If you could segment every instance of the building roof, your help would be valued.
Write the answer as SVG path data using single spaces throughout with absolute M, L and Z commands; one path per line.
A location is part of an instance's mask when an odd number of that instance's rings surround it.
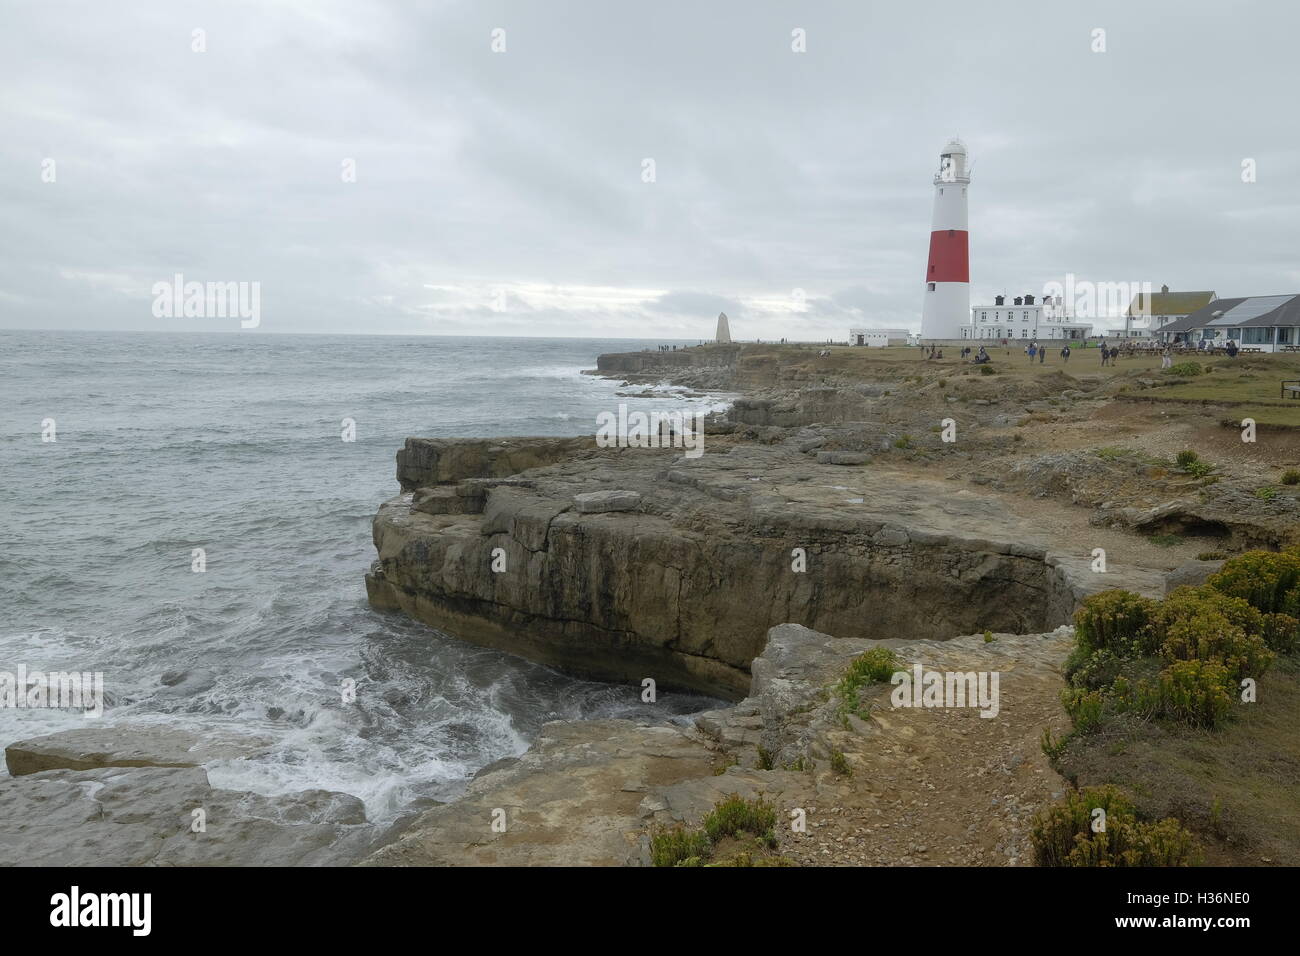
M 1170 292 L 1138 293 L 1134 298 L 1127 312 L 1127 316 L 1164 315 L 1186 315 L 1208 304 L 1215 299 L 1215 291 L 1201 291 L 1183 292 Z
M 1232 328 L 1285 326 L 1300 326 L 1300 293 L 1285 295 L 1261 296 L 1216 299 L 1182 319 L 1161 327 L 1159 333 L 1184 332 L 1207 327 Z

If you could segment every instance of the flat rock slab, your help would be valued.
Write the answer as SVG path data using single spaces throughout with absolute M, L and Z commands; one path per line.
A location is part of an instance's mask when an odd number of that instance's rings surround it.
M 6 764 L 10 774 L 16 777 L 51 770 L 81 771 L 109 767 L 196 767 L 207 761 L 251 756 L 266 750 L 266 742 L 255 738 L 232 737 L 209 739 L 182 730 L 148 727 L 97 727 L 60 732 L 16 742 L 5 748 Z
M 623 490 L 611 490 L 578 494 L 574 496 L 573 500 L 578 512 L 584 514 L 635 511 L 640 507 L 641 497 L 639 492 Z
M 521 758 L 501 761 L 481 770 L 460 800 L 425 812 L 397 841 L 369 857 L 364 865 L 395 866 L 449 865 L 636 865 L 642 861 L 645 813 L 640 804 L 654 788 L 689 779 L 712 776 L 713 756 L 704 744 L 674 725 L 642 725 L 624 719 L 548 723 L 533 746 Z M 494 820 L 504 820 L 504 833 L 493 828 Z
M 241 866 L 346 865 L 362 857 L 386 837 L 382 829 L 365 823 L 361 801 L 347 794 L 316 790 L 276 797 L 212 788 L 202 768 L 115 767 L 81 771 L 55 770 L 0 781 L 0 861 L 9 866 L 73 866 L 208 865 Z M 195 820 L 202 818 L 202 832 L 194 832 Z

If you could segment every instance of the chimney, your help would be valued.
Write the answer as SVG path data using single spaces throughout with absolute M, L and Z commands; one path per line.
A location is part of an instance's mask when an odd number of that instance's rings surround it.
M 1018 306 L 1023 304 L 1023 300 L 1022 297 L 1015 297 L 1013 304 Z
M 1024 304 L 1029 305 L 1033 305 L 1035 297 L 1031 294 L 1026 294 L 1024 297 Z
M 1161 288 L 1161 292 L 1163 293 L 1167 293 L 1169 292 L 1169 288 L 1167 284 L 1163 284 Z
M 1005 297 L 1004 295 L 996 295 L 995 298 L 995 305 L 1000 306 L 1004 305 Z

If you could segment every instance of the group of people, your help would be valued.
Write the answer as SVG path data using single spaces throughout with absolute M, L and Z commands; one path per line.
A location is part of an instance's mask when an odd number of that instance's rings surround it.
M 986 351 L 985 347 L 982 344 L 972 360 L 974 364 L 984 364 L 990 362 L 991 358 Z M 962 349 L 961 356 L 965 361 L 971 354 L 972 350 L 969 346 Z
M 1039 344 L 1036 340 L 1031 342 L 1024 349 L 1026 355 L 1030 363 L 1033 363 L 1036 357 L 1040 365 L 1044 364 L 1047 350 L 1046 344 Z M 1068 362 L 1072 352 L 1070 346 L 1067 342 L 1059 353 L 1064 362 Z

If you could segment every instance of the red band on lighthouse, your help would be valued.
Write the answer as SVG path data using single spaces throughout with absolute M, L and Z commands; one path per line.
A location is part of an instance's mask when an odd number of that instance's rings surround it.
M 935 230 L 931 235 L 926 282 L 969 282 L 968 232 L 964 230 Z

